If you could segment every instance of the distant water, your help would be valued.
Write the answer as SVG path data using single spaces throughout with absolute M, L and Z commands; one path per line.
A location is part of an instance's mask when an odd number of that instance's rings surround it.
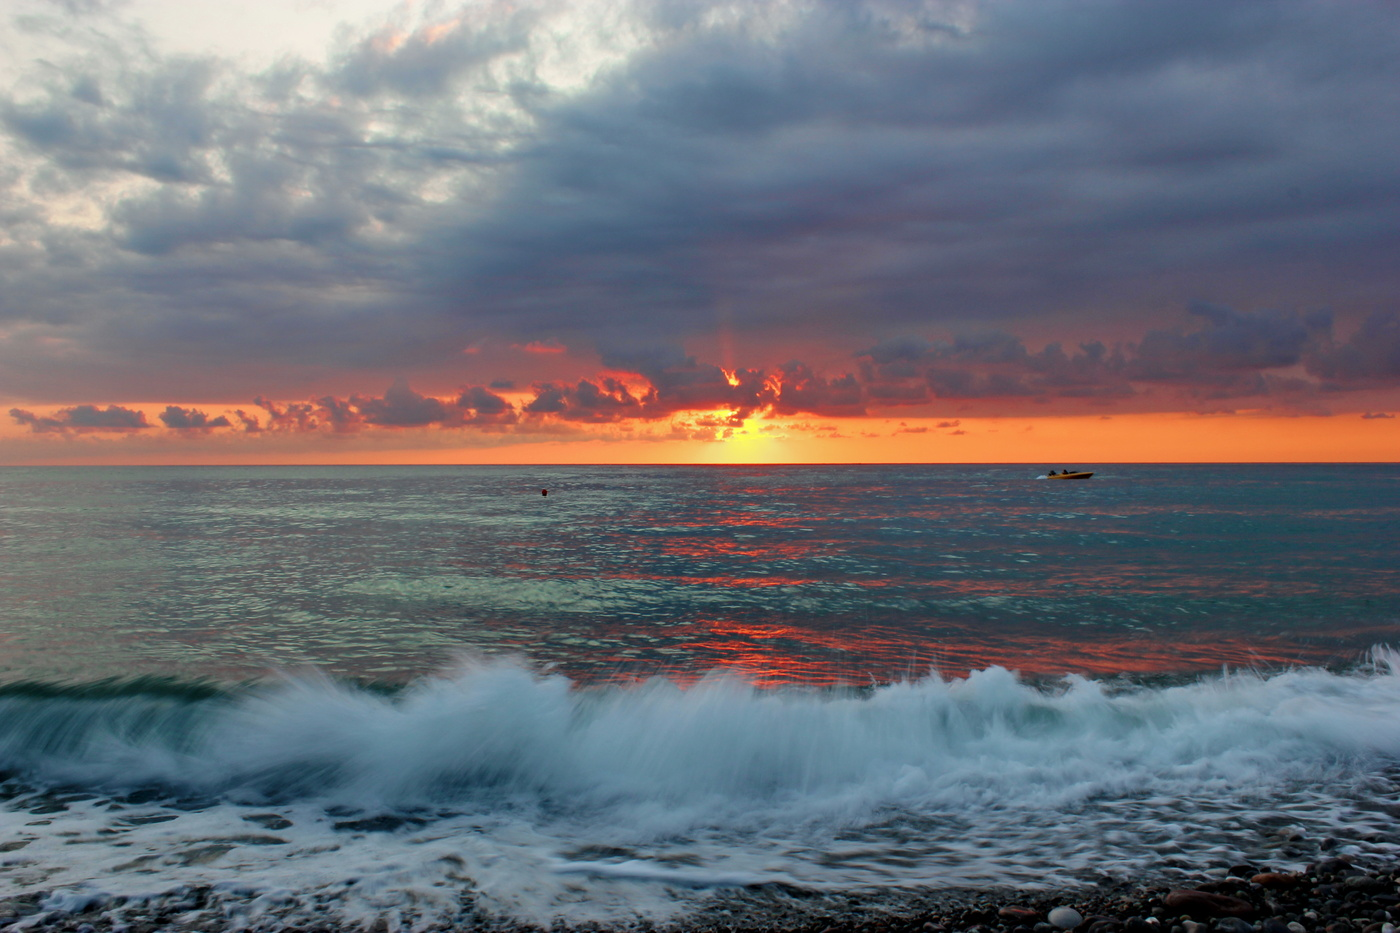
M 1245 858 L 1296 865 L 1333 846 L 1362 855 L 1391 853 L 1400 825 L 1400 654 L 1400 468 L 1393 466 L 1097 466 L 1088 482 L 1047 482 L 1026 466 L 0 469 L 0 798 L 0 896 L 44 890 L 54 911 L 126 897 L 185 904 L 233 926 L 387 921 L 410 928 L 484 915 L 538 921 L 665 919 L 734 898 L 753 911 L 859 891 L 866 898 L 948 886 L 1075 884 L 1110 875 L 1201 872 Z

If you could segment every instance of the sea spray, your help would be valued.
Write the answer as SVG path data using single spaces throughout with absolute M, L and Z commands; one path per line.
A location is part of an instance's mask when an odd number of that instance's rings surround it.
M 457 805 L 489 799 L 547 799 L 554 808 L 647 804 L 712 807 L 721 802 L 821 810 L 824 802 L 864 797 L 869 808 L 900 806 L 915 812 L 968 807 L 1059 807 L 1100 794 L 1187 792 L 1195 782 L 1221 781 L 1237 789 L 1400 756 L 1400 677 L 1393 651 L 1377 649 L 1371 669 L 1345 674 L 1305 668 L 1269 675 L 1236 671 L 1170 686 L 1113 685 L 1076 676 L 1031 684 L 998 667 L 947 680 L 936 675 L 867 689 L 754 689 L 735 674 L 716 673 L 685 688 L 659 678 L 633 686 L 575 687 L 568 679 L 513 660 L 470 660 L 391 693 L 315 676 L 297 676 L 226 691 L 153 692 L 142 682 L 93 694 L 11 691 L 0 697 L 0 765 L 41 781 L 64 782 L 109 791 L 150 784 L 207 794 L 255 792 L 277 800 L 316 799 L 344 805 L 398 807 Z
M 928 677 L 868 688 L 758 690 L 733 673 L 715 673 L 684 687 L 659 678 L 629 687 L 584 687 L 520 661 L 470 659 L 393 692 L 303 675 L 226 690 L 123 687 L 14 689 L 0 696 L 0 765 L 10 770 L 2 828 L 14 842 L 0 882 L 10 892 L 49 890 L 129 896 L 206 889 L 249 922 L 274 915 L 294 926 L 319 909 L 350 923 L 392 913 L 408 925 L 453 922 L 473 910 L 535 922 L 663 918 L 732 888 L 871 892 L 956 886 L 1073 884 L 1106 871 L 1142 876 L 1252 857 L 1298 866 L 1307 853 L 1287 839 L 1358 838 L 1382 854 L 1398 826 L 1390 800 L 1400 745 L 1400 677 L 1395 653 L 1379 648 L 1368 665 L 1347 673 L 1302 668 L 1273 674 L 1232 672 L 1166 685 L 1108 684 L 1080 677 L 1031 682 L 996 667 L 961 678 Z

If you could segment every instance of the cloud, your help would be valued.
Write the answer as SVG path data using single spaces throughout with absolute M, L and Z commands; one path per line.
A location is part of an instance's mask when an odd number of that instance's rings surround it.
M 482 386 L 470 386 L 461 390 L 456 400 L 456 405 L 470 415 L 464 415 L 464 424 L 503 424 L 514 423 L 517 416 L 514 408 L 506 399 Z M 501 388 L 511 388 L 507 385 Z
M 527 353 L 534 354 L 562 354 L 567 352 L 567 347 L 554 341 L 533 341 L 526 344 L 518 344 L 513 347 Z
M 1052 343 L 1033 354 L 1019 338 L 1001 331 L 958 336 L 949 342 L 931 343 L 911 336 L 881 343 L 859 354 L 861 379 L 872 402 L 885 405 L 924 404 L 934 399 L 1119 398 L 1134 394 L 1125 374 L 1121 349 L 1110 351 L 1100 342 L 1083 343 L 1073 355 L 1067 354 L 1059 343 Z
M 123 5 L 128 0 L 45 0 L 50 4 L 63 10 L 72 16 L 77 17 L 105 12 Z
M 326 396 L 307 402 L 279 403 L 260 396 L 254 402 L 269 414 L 265 430 L 275 432 L 352 434 L 366 429 L 461 428 L 471 427 L 492 429 L 514 424 L 519 415 L 507 400 L 482 386 L 465 386 L 453 397 L 446 399 L 421 394 L 411 388 L 406 379 L 399 378 L 380 396 L 352 395 L 346 398 Z M 252 431 L 263 430 L 256 420 L 239 412 L 245 426 Z
M 1286 293 L 1263 279 L 1256 230 L 1269 223 L 1285 254 L 1303 248 L 1317 217 L 1285 192 L 1297 188 L 1326 213 L 1368 188 L 1396 194 L 1383 161 L 1382 134 L 1365 133 L 1364 187 L 1318 177 L 1315 159 L 1345 159 L 1303 142 L 1296 129 L 1350 124 L 1317 108 L 1317 92 L 1388 121 L 1379 103 L 1395 96 L 1331 48 L 1314 48 L 1318 31 L 1388 47 L 1391 41 L 1365 36 L 1367 16 L 1338 23 L 1333 10 L 1311 5 L 1290 16 L 1247 14 L 1202 4 L 1101 4 L 1075 20 L 1029 4 L 972 5 L 966 22 L 953 13 L 892 29 L 882 4 L 851 4 L 849 9 L 797 7 L 764 30 L 756 17 L 731 28 L 703 28 L 704 16 L 652 24 L 654 44 L 590 92 L 539 114 L 547 143 L 504 200 L 471 276 L 485 302 L 518 312 L 518 320 L 556 323 L 547 308 L 589 308 L 590 326 L 665 334 L 702 325 L 718 295 L 749 309 L 751 326 L 891 327 L 918 318 L 1012 317 L 1032 306 L 1068 307 L 1168 272 L 1205 286 L 1226 268 L 1281 297 Z M 1253 67 L 1300 93 L 1260 101 L 1243 76 Z M 1347 74 L 1320 88 L 1317 69 L 1324 59 Z M 542 290 L 519 296 L 497 285 L 538 281 Z
M 1342 342 L 1334 339 L 1330 314 L 1238 310 L 1200 304 L 1190 309 L 1195 328 L 1154 329 L 1139 340 L 1109 347 L 1097 341 L 1082 343 L 1070 354 L 1057 342 L 1032 351 L 1019 336 L 997 331 L 960 335 L 939 342 L 914 335 L 881 341 L 855 354 L 855 372 L 823 372 L 798 359 L 772 369 L 725 369 L 666 346 L 608 350 L 600 361 L 606 371 L 588 379 L 535 382 L 531 396 L 515 404 L 492 389 L 515 391 L 511 380 L 465 385 L 447 397 L 419 393 L 401 376 L 381 395 L 324 395 L 304 401 L 275 401 L 263 394 L 253 400 L 265 417 L 243 411 L 213 416 L 198 408 L 170 405 L 157 417 L 164 427 L 192 438 L 222 428 L 249 434 L 351 435 L 374 430 L 472 430 L 515 434 L 578 432 L 585 427 L 665 421 L 719 438 L 757 418 L 870 416 L 900 410 L 936 417 L 953 401 L 963 410 L 987 413 L 1027 412 L 1054 400 L 1126 405 L 1133 410 L 1202 410 L 1200 403 L 1254 396 L 1256 406 L 1318 413 L 1320 392 L 1369 391 L 1392 384 L 1397 316 L 1375 312 Z M 35 433 L 123 432 L 149 428 L 142 413 L 121 406 L 84 404 L 44 417 L 16 407 L 11 417 Z M 944 418 L 930 428 L 901 422 L 895 433 L 961 432 L 960 420 Z M 1377 419 L 1390 416 L 1377 411 L 1361 417 Z
M 101 432 L 128 433 L 150 427 L 143 413 L 117 405 L 109 405 L 105 409 L 91 404 L 85 404 L 63 409 L 52 416 L 37 416 L 29 411 L 16 408 L 10 409 L 9 414 L 17 423 L 28 426 L 33 433 L 82 433 Z
M 866 414 L 865 394 L 854 375 L 848 374 L 831 379 L 815 374 L 804 362 L 790 362 L 782 367 L 780 374 L 780 386 L 774 399 L 772 410 L 776 415 L 807 414 L 831 417 L 852 417 Z
M 1323 388 L 1338 390 L 1393 384 L 1400 373 L 1400 318 L 1374 313 L 1345 344 L 1334 343 L 1331 312 L 1244 311 L 1196 301 L 1187 309 L 1196 327 L 1149 329 L 1140 340 L 1108 346 L 1098 340 L 1081 343 L 1071 354 L 1057 341 L 1032 352 L 1019 337 L 1000 331 L 965 334 L 936 344 L 915 336 L 883 341 L 857 354 L 861 381 L 872 406 L 924 405 L 934 400 L 1087 400 L 1101 403 L 1144 398 L 1148 391 L 1170 390 L 1156 404 L 1175 405 L 1194 399 L 1261 397 L 1300 402 Z M 1321 384 L 1304 379 L 1304 371 L 1325 378 Z
M 389 23 L 353 43 L 338 55 L 326 80 L 330 87 L 356 96 L 394 99 L 429 100 L 454 92 L 479 71 L 499 59 L 528 53 L 532 29 L 541 23 L 546 8 L 538 6 L 491 3 L 460 7 L 453 15 L 409 28 L 400 23 Z
M 170 405 L 157 417 L 165 426 L 172 429 L 184 431 L 203 431 L 232 426 L 232 422 L 224 414 L 211 418 L 204 412 L 199 410 Z M 244 426 L 248 421 L 243 420 Z
M 1331 343 L 1317 348 L 1308 359 L 1308 371 L 1324 380 L 1330 388 L 1394 387 L 1400 384 L 1400 313 L 1387 310 L 1374 312 L 1366 318 L 1358 329 L 1342 344 Z
M 528 415 L 552 415 L 567 421 L 601 424 L 643 417 L 643 406 L 627 386 L 612 378 L 604 378 L 597 382 L 582 379 L 574 386 L 543 384 L 535 387 L 536 397 L 521 410 Z
M 315 431 L 321 426 L 317 415 L 317 407 L 309 403 L 292 403 L 280 404 L 259 395 L 253 402 L 267 412 L 268 420 L 264 430 L 282 433 Z
M 1262 370 L 1292 367 L 1300 362 L 1309 345 L 1331 334 L 1332 316 L 1325 311 L 1304 315 L 1277 311 L 1241 312 L 1217 305 L 1195 303 L 1189 311 L 1206 322 L 1200 329 L 1187 333 L 1162 330 L 1149 331 L 1138 344 L 1125 372 L 1138 381 L 1204 383 L 1218 388 L 1236 381 L 1241 373 L 1250 385 Z
M 1397 416 L 1395 414 L 1384 412 L 1367 412 L 1359 416 L 1363 419 L 1368 420 L 1393 419 Z
M 250 414 L 242 409 L 238 409 L 234 413 L 239 425 L 244 432 L 249 434 L 260 433 L 263 429 L 260 420 L 254 415 Z
M 666 417 L 676 412 L 722 408 L 731 412 L 731 422 L 735 427 L 756 410 L 772 404 L 773 395 L 769 377 L 764 371 L 743 369 L 727 371 L 713 364 L 701 363 L 670 346 L 626 350 L 612 349 L 603 354 L 603 365 L 620 372 L 637 375 L 646 380 L 650 387 L 639 400 L 644 416 L 654 418 Z
M 420 395 L 409 387 L 406 381 L 400 379 L 395 382 L 381 398 L 352 397 L 351 403 L 358 417 L 366 424 L 393 427 L 421 427 L 429 425 L 450 423 L 459 419 L 459 411 L 436 398 Z
M 815 371 L 781 405 L 915 406 L 940 398 L 1114 398 L 1130 379 L 1224 394 L 1274 391 L 1250 376 L 1300 352 L 1310 372 L 1336 386 L 1391 385 L 1393 366 L 1369 344 L 1300 351 L 1287 314 L 1205 317 L 1198 339 L 1162 323 L 1183 302 L 1203 295 L 1236 307 L 1333 306 L 1340 320 L 1355 320 L 1400 286 L 1393 250 L 1400 208 L 1392 134 L 1400 104 L 1400 28 L 1386 4 L 1232 5 L 1193 0 L 1109 0 L 1062 9 L 1031 0 L 990 3 L 645 2 L 598 11 L 573 2 L 456 3 L 404 7 L 368 29 L 346 28 L 324 62 L 287 59 L 258 70 L 203 55 L 168 55 L 96 0 L 69 0 L 91 28 L 49 30 L 55 53 L 25 69 L 0 100 L 0 202 L 0 325 L 17 334 L 0 345 L 0 391 L 16 398 L 184 398 L 187 385 L 217 385 L 223 398 L 308 395 L 330 371 L 368 380 L 399 372 L 425 385 L 464 379 L 462 346 L 567 346 L 572 356 L 629 342 L 678 345 L 728 329 L 752 369 L 871 347 L 860 396 Z M 1092 339 L 1064 343 L 1063 357 L 972 337 L 940 359 L 900 334 L 1090 334 L 1105 322 L 1146 334 L 1132 373 L 1091 352 Z M 657 413 L 709 394 L 722 404 L 764 405 L 762 387 L 727 392 L 709 373 L 677 371 L 654 382 Z M 518 384 L 566 382 L 544 357 Z M 424 418 L 384 403 L 370 418 Z

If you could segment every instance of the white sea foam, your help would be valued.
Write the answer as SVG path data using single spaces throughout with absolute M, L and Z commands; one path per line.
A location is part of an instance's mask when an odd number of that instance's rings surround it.
M 6 837 L 26 842 L 4 858 L 0 880 L 10 891 L 51 890 L 54 911 L 101 893 L 183 898 L 191 885 L 214 885 L 213 902 L 239 924 L 299 917 L 319 904 L 351 923 L 388 915 L 419 926 L 478 909 L 537 921 L 662 917 L 719 888 L 776 882 L 822 889 L 881 886 L 1069 883 L 1094 871 L 1136 872 L 1175 858 L 1183 867 L 1248 856 L 1283 863 L 1302 858 L 1274 830 L 1359 840 L 1397 828 L 1386 802 L 1400 752 L 1400 655 L 1380 649 L 1371 668 L 1346 675 L 1308 668 L 1275 674 L 1230 673 L 1171 686 L 1114 686 L 1071 676 L 1054 685 L 1032 685 L 1001 669 L 850 691 L 757 691 L 735 676 L 713 676 L 685 689 L 661 679 L 630 688 L 582 688 L 519 663 L 470 661 L 392 696 L 305 676 L 230 697 L 176 699 L 137 692 L 93 698 L 10 695 L 0 699 L 0 760 L 33 786 L 0 815 Z M 151 784 L 200 800 L 132 796 L 112 809 L 112 794 Z M 100 796 L 73 800 L 42 789 L 62 784 Z

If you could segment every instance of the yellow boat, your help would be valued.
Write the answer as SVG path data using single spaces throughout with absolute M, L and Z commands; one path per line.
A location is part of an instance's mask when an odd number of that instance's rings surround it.
M 1047 478 L 1054 479 L 1087 479 L 1094 475 L 1093 472 L 1073 472 L 1067 471 L 1059 473 L 1052 472 L 1047 474 Z

